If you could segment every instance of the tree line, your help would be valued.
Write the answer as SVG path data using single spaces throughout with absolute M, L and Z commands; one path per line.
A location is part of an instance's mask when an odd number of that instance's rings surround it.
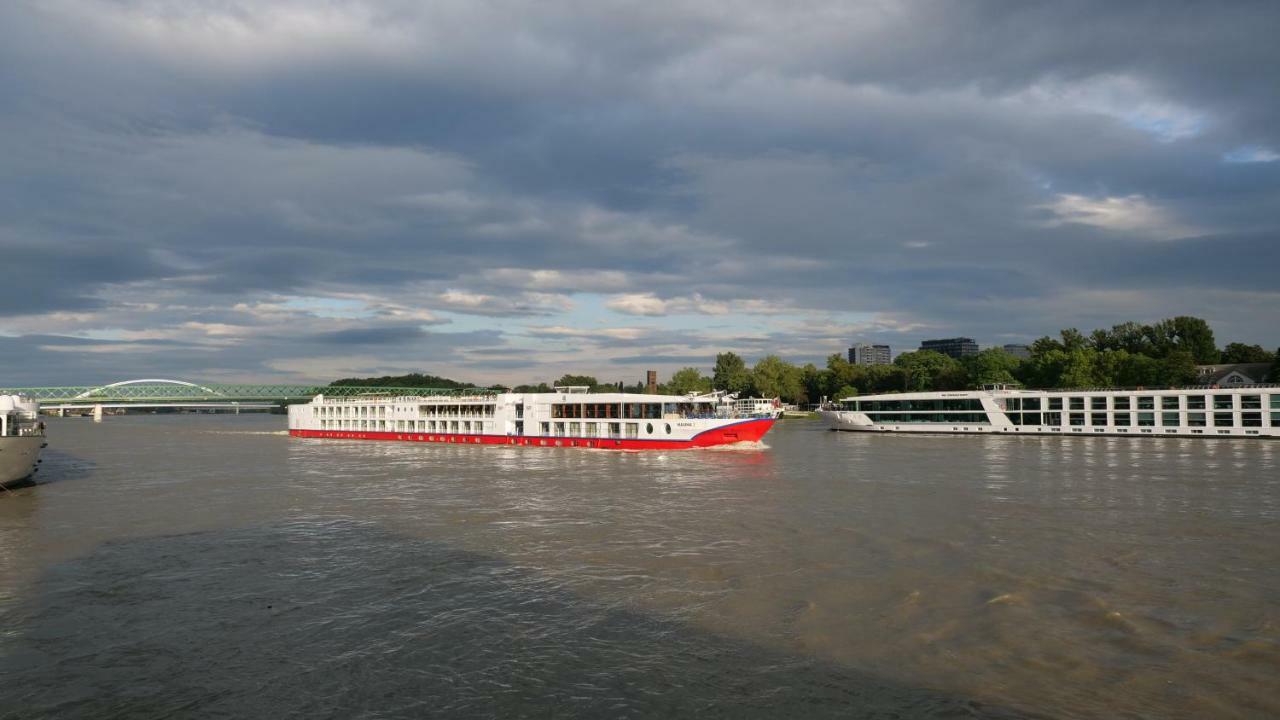
M 829 356 L 823 369 L 813 364 L 797 365 L 770 354 L 748 367 L 742 357 L 730 351 L 718 354 L 710 377 L 695 367 L 684 367 L 658 386 L 662 394 L 684 394 L 715 389 L 738 393 L 740 397 L 777 397 L 788 403 L 806 404 L 860 394 L 961 390 L 997 383 L 1020 384 L 1028 388 L 1149 387 L 1189 385 L 1197 383 L 1196 365 L 1224 363 L 1271 363 L 1268 382 L 1280 382 L 1280 349 L 1273 353 L 1257 345 L 1231 343 L 1219 350 L 1209 324 L 1200 318 L 1181 316 L 1146 325 L 1129 321 L 1085 335 L 1076 328 L 1063 329 L 1056 337 L 1044 336 L 1030 345 L 1030 357 L 1022 360 L 996 347 L 959 359 L 928 350 L 904 352 L 887 365 L 855 365 L 840 353 Z M 599 392 L 644 392 L 644 384 L 602 383 L 592 376 L 567 374 L 552 384 L 520 385 L 509 389 L 518 392 L 550 392 L 553 386 L 584 386 Z M 429 375 L 413 374 L 408 376 L 341 380 L 333 384 L 411 387 L 466 387 L 470 385 Z

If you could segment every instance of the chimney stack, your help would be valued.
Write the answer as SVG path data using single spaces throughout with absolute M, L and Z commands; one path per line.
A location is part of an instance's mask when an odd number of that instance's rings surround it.
M 645 392 L 649 394 L 657 394 L 657 375 L 656 371 L 650 370 L 647 372 Z

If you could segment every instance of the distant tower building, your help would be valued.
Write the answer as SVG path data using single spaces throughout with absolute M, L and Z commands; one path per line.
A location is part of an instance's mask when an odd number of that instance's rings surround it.
M 646 377 L 645 392 L 648 394 L 657 394 L 657 372 L 653 370 L 648 370 Z
M 1025 360 L 1031 358 L 1031 351 L 1029 346 L 1024 344 L 1006 344 L 1001 347 L 1004 352 L 1016 358 Z
M 978 345 L 973 339 L 965 337 L 926 340 L 921 343 L 919 350 L 929 350 L 950 356 L 957 359 L 969 356 L 976 355 L 979 351 Z
M 857 344 L 848 349 L 848 359 L 851 364 L 868 365 L 891 364 L 891 358 L 890 345 Z

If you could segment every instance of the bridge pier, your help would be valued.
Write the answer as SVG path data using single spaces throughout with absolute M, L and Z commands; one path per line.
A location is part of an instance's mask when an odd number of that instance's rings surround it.
M 57 417 L 65 417 L 65 408 L 59 407 L 57 410 Z
M 96 423 L 101 423 L 103 419 L 103 406 L 99 404 L 94 406 L 93 415 L 93 421 Z

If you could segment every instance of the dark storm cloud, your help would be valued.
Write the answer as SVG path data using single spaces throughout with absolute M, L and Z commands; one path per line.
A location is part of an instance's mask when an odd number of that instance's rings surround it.
M 373 328 L 363 328 L 313 334 L 309 339 L 323 344 L 340 346 L 353 345 L 400 345 L 414 343 L 421 340 L 427 336 L 427 332 L 417 325 L 404 325 Z
M 1269 344 L 1280 341 L 1273 274 L 1280 240 L 1280 95 L 1274 91 L 1280 6 L 1264 2 L 813 3 L 801 10 L 773 1 L 723 8 L 697 2 L 615 4 L 381 1 L 299 2 L 53 0 L 0 6 L 0 157 L 0 270 L 6 286 L 0 318 L 75 312 L 85 319 L 60 321 L 68 335 L 183 337 L 161 360 L 143 357 L 141 340 L 79 354 L 50 350 L 52 364 L 216 367 L 253 374 L 288 372 L 275 360 L 313 352 L 339 356 L 368 345 L 391 362 L 458 360 L 475 338 L 423 330 L 440 312 L 536 324 L 489 332 L 492 346 L 513 354 L 467 355 L 475 368 L 510 369 L 522 361 L 507 339 L 526 338 L 545 354 L 589 336 L 542 333 L 583 294 L 640 293 L 757 308 L 732 312 L 716 341 L 761 354 L 773 343 L 831 344 L 831 330 L 749 332 L 761 307 L 892 316 L 865 331 L 908 342 L 925 333 L 970 333 L 987 342 L 1052 332 L 1059 327 L 1188 313 L 1204 316 L 1231 336 Z M 386 306 L 368 327 L 291 326 L 295 314 L 229 308 L 283 303 L 289 298 L 349 298 Z M 707 331 L 654 329 L 603 335 L 602 348 L 654 350 L 608 361 L 680 363 L 708 341 Z M 660 303 L 641 313 L 656 317 L 689 303 Z M 2 334 L 30 334 L 29 324 L 0 325 Z

